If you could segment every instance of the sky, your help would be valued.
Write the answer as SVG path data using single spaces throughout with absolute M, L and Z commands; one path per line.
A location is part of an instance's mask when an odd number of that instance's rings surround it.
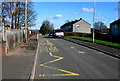
M 93 14 L 94 8 L 93 4 L 95 3 L 92 2 L 34 2 L 33 10 L 34 8 L 34 10 L 37 14 L 36 26 L 35 26 L 30 29 L 40 29 L 40 27 L 42 23 L 44 20 L 48 20 L 54 24 L 54 28 L 57 29 L 59 29 L 67 20 L 74 21 L 75 19 L 82 18 L 87 21 L 87 22 L 91 24 L 91 29 L 93 26 Z M 96 13 L 95 16 L 95 22 L 100 21 L 104 22 L 107 27 L 109 28 L 109 24 L 114 21 L 117 20 L 118 16 L 118 12 L 117 8 L 118 4 L 117 2 L 96 2 L 95 13 Z

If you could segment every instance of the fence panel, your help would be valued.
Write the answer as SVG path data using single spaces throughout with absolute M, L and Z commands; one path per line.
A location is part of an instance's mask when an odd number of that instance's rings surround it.
M 7 46 L 6 50 L 7 52 L 11 51 L 14 47 L 18 46 L 19 44 L 23 42 L 23 30 L 17 29 L 14 30 L 6 31 L 6 46 Z

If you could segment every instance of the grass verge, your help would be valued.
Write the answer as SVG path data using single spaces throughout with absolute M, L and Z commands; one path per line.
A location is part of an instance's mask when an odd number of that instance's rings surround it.
M 120 48 L 120 44 L 116 43 L 108 42 L 109 41 L 98 40 L 94 39 L 96 40 L 93 42 L 100 44 L 113 47 Z M 91 42 L 94 41 L 90 38 L 84 37 L 70 36 L 65 36 L 65 37 L 78 39 Z

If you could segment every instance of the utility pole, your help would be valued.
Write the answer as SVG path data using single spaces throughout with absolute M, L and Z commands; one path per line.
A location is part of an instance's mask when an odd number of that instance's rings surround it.
M 3 14 L 4 16 L 3 11 L 3 5 L 1 1 L 0 5 L 1 9 L 0 13 L 1 11 L 1 23 L 2 35 L 2 41 L 4 41 L 4 19 Z
M 93 42 L 94 44 L 95 36 L 95 29 L 94 25 L 95 21 L 95 16 L 96 12 L 95 14 L 96 10 L 96 5 L 95 0 L 94 1 L 94 5 L 93 18 Z
M 0 2 L 0 28 L 1 30 L 0 31 L 2 31 L 2 2 Z M 0 53 L 0 81 L 2 81 L 2 55 Z M 1 39 L 0 38 L 0 40 L 1 40 Z M 0 47 L 0 49 L 1 49 L 1 48 Z
M 6 40 L 3 38 L 5 38 L 4 29 L 4 23 L 2 21 L 2 41 Z
M 25 40 L 27 43 L 27 37 L 28 39 L 27 34 L 27 0 L 25 0 Z
M 118 19 L 120 19 L 120 0 L 118 3 Z
M 12 27 L 11 28 L 12 24 L 12 1 L 10 1 L 10 7 L 11 5 L 10 10 L 10 31 Z

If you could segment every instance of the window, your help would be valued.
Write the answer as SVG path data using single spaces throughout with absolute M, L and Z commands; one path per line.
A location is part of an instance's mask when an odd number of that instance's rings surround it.
M 78 28 L 81 26 L 77 25 L 75 26 Z

